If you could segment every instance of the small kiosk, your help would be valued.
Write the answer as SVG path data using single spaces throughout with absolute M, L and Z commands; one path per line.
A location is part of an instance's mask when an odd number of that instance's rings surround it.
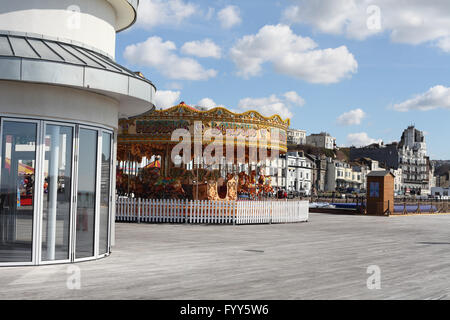
M 394 204 L 394 180 L 395 176 L 389 171 L 383 171 L 373 171 L 367 175 L 367 214 L 372 215 L 388 215 L 393 212 Z

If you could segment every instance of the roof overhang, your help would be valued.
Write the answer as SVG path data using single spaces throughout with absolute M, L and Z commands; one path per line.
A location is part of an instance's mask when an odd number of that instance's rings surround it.
M 103 94 L 119 101 L 119 114 L 123 117 L 133 116 L 144 112 L 152 108 L 156 90 L 155 86 L 148 80 L 120 65 L 107 57 L 93 51 L 69 43 L 65 43 L 43 38 L 37 38 L 8 34 L 0 34 L 0 80 L 15 81 L 70 87 Z
M 114 9 L 116 13 L 116 24 L 115 28 L 117 32 L 123 31 L 131 26 L 136 22 L 137 16 L 137 11 L 139 4 L 139 0 L 106 0 L 111 4 Z

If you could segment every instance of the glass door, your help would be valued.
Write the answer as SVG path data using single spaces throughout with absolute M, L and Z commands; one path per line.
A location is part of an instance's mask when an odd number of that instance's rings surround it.
M 41 262 L 54 261 L 64 261 L 70 259 L 70 244 L 71 238 L 70 234 L 71 226 L 72 196 L 72 175 L 73 145 L 74 127 L 70 126 L 63 126 L 55 124 L 46 124 L 43 146 L 44 150 L 43 174 L 44 174 L 41 190 L 43 197 L 42 205 L 41 228 Z
M 112 158 L 112 134 L 107 132 L 102 132 L 102 136 L 101 169 L 100 199 L 99 244 L 99 255 L 109 254 L 109 233 L 110 227 L 111 205 L 111 180 Z
M 95 257 L 95 238 L 97 191 L 96 193 L 97 177 L 97 158 L 98 136 L 98 131 L 89 129 L 83 127 L 79 129 L 78 142 L 78 162 L 77 201 L 77 205 L 75 227 L 75 260 Z
M 32 265 L 79 261 L 100 258 L 110 253 L 112 204 L 113 176 L 113 133 L 107 130 L 74 124 L 59 123 L 43 120 L 33 120 L 9 118 L 0 118 L 0 265 Z
M 0 161 L 0 263 L 33 263 L 33 241 L 35 218 L 35 200 L 36 157 L 38 141 L 38 123 L 30 121 L 1 120 Z

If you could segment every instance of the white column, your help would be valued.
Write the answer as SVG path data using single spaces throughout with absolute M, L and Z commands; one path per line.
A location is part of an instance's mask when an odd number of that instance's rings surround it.
M 48 173 L 49 179 L 48 197 L 49 197 L 48 211 L 47 222 L 47 260 L 55 260 L 56 233 L 57 203 L 58 181 L 59 160 L 60 146 L 60 126 L 51 126 L 51 134 L 50 153 Z

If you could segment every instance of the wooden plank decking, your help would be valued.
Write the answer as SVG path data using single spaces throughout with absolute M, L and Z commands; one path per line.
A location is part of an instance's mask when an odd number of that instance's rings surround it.
M 0 299 L 334 299 L 388 299 L 441 299 L 450 299 L 450 215 L 393 217 L 346 216 L 312 213 L 308 223 L 271 225 L 232 226 L 220 225 L 180 225 L 116 224 L 117 245 L 112 255 L 102 260 L 77 264 L 81 271 L 81 290 L 68 290 L 66 285 L 68 265 L 9 268 L 0 268 Z M 369 276 L 366 272 L 369 265 L 378 265 L 381 269 L 381 290 L 367 290 L 366 281 Z

